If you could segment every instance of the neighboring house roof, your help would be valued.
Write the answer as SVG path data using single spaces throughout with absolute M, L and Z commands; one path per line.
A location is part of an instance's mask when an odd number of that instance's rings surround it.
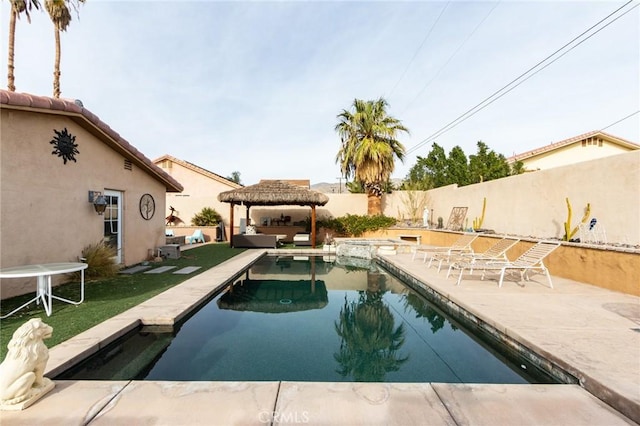
M 640 145 L 624 139 L 609 134 L 602 131 L 596 130 L 554 143 L 519 154 L 507 158 L 508 163 L 512 163 L 518 161 L 522 161 L 541 154 L 556 150 L 569 145 L 580 142 L 583 140 L 598 136 L 604 138 L 609 142 L 616 144 L 629 149 L 630 150 L 635 150 L 640 149 Z
M 166 160 L 173 162 L 193 171 L 218 181 L 226 185 L 230 186 L 234 188 L 240 188 L 244 186 L 231 180 L 196 165 L 192 163 L 179 159 L 169 155 L 164 155 L 156 159 L 152 162 L 157 165 L 162 162 Z
M 97 138 L 141 169 L 164 184 L 168 192 L 179 192 L 183 191 L 183 186 L 171 176 L 160 168 L 94 114 L 84 108 L 81 101 L 75 100 L 52 98 L 24 93 L 11 92 L 4 90 L 0 90 L 0 108 L 63 115 L 68 117 L 90 132 Z
M 310 189 L 310 180 L 308 179 L 281 179 L 273 180 L 263 179 L 258 183 L 262 183 L 277 182 L 279 181 L 302 187 L 308 189 Z

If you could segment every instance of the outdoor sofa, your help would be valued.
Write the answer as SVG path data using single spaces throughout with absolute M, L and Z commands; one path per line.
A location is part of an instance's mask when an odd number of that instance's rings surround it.
M 277 248 L 278 244 L 278 239 L 277 235 L 263 234 L 234 234 L 233 237 L 233 243 L 234 247 L 243 248 Z

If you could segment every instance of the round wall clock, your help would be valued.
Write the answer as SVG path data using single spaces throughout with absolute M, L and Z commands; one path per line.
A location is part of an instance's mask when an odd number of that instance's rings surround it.
M 155 202 L 153 196 L 149 194 L 144 194 L 140 199 L 139 207 L 141 216 L 146 220 L 150 220 L 154 216 L 155 210 Z

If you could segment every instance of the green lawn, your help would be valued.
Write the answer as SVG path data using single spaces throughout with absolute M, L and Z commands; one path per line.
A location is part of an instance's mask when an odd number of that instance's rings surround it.
M 17 328 L 29 319 L 40 317 L 44 322 L 53 327 L 53 336 L 45 342 L 49 348 L 66 340 L 188 279 L 244 251 L 244 249 L 231 249 L 227 243 L 211 244 L 181 252 L 181 259 L 168 259 L 153 266 L 177 266 L 176 269 L 186 266 L 201 266 L 202 268 L 189 275 L 175 275 L 171 273 L 149 274 L 119 275 L 113 278 L 85 281 L 85 301 L 79 305 L 72 305 L 53 299 L 52 316 L 47 317 L 41 305 L 36 305 L 35 302 L 7 318 L 0 321 L 0 360 L 4 360 L 8 342 Z M 73 300 L 79 300 L 80 296 L 79 277 L 78 280 L 55 288 L 54 294 Z M 25 295 L 3 300 L 0 308 L 0 312 L 4 315 L 34 297 L 34 292 Z

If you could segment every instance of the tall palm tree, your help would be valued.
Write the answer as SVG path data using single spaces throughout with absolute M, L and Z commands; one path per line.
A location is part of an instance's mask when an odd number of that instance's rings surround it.
M 59 98 L 61 93 L 60 88 L 60 59 L 61 55 L 60 38 L 60 32 L 66 30 L 72 19 L 69 7 L 70 6 L 77 12 L 77 8 L 80 3 L 84 3 L 85 0 L 45 0 L 45 6 L 54 26 L 55 43 L 56 49 L 54 68 L 53 95 L 55 98 Z
M 8 57 L 8 84 L 7 86 L 9 91 L 15 91 L 14 59 L 15 53 L 14 54 L 16 21 L 20 16 L 20 14 L 24 12 L 29 23 L 31 23 L 29 11 L 34 8 L 39 10 L 40 4 L 38 0 L 10 0 L 11 4 L 11 13 L 9 25 Z
M 334 324 L 337 333 L 341 340 L 340 347 L 334 358 L 339 366 L 337 372 L 344 377 L 351 376 L 356 382 L 383 382 L 386 373 L 396 371 L 408 360 L 408 356 L 404 358 L 398 353 L 404 343 L 405 330 L 402 324 L 395 328 L 394 318 L 388 306 L 384 304 L 382 298 L 384 291 L 371 292 L 368 287 L 367 291 L 361 291 L 357 301 L 348 301 L 346 297 L 338 319 Z
M 336 158 L 336 163 L 340 164 L 342 174 L 348 179 L 353 176 L 355 180 L 363 184 L 368 196 L 368 214 L 381 214 L 381 198 L 384 183 L 388 181 L 395 167 L 395 158 L 404 160 L 405 147 L 396 139 L 399 132 L 403 131 L 408 133 L 408 129 L 402 125 L 398 119 L 388 115 L 386 109 L 388 104 L 385 99 L 381 98 L 374 101 L 366 101 L 355 99 L 353 105 L 353 111 L 343 110 L 337 117 L 339 121 L 335 128 L 341 138 L 341 146 Z

